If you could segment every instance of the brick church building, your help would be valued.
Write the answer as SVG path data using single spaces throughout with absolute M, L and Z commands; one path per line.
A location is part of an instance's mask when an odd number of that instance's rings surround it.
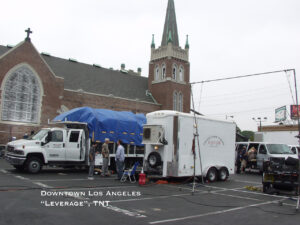
M 92 65 L 81 63 L 73 59 L 64 59 L 39 52 L 34 46 L 30 38 L 31 30 L 27 29 L 27 38 L 16 46 L 0 46 L 0 81 L 1 85 L 0 94 L 1 103 L 0 114 L 0 143 L 4 144 L 12 137 L 21 138 L 26 133 L 48 126 L 48 121 L 61 113 L 77 107 L 89 106 L 95 108 L 102 108 L 120 111 L 131 111 L 135 113 L 146 113 L 158 110 L 174 110 L 186 112 L 190 112 L 190 90 L 189 79 L 190 75 L 189 52 L 189 45 L 187 39 L 184 49 L 179 46 L 174 0 L 169 0 L 166 15 L 161 45 L 156 49 L 153 36 L 151 47 L 151 57 L 149 65 L 149 77 L 142 77 L 140 68 L 137 72 L 125 69 L 123 63 L 120 70 L 115 70 L 103 68 L 96 64 Z

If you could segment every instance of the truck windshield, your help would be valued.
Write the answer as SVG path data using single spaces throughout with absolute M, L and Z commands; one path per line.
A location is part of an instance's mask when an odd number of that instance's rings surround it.
M 40 130 L 37 134 L 30 138 L 33 140 L 41 140 L 47 135 L 49 130 L 47 129 L 44 129 Z
M 288 146 L 284 144 L 267 144 L 267 148 L 268 148 L 270 154 L 294 154 Z

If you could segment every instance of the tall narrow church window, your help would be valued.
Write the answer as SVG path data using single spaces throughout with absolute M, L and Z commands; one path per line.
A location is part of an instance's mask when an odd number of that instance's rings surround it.
M 182 66 L 180 66 L 179 73 L 179 77 L 180 81 L 184 81 L 184 70 Z
M 18 68 L 10 73 L 5 81 L 2 98 L 2 121 L 13 121 L 17 122 L 38 123 L 40 109 L 41 89 L 38 79 L 32 70 L 26 65 L 22 65 L 22 66 Z
M 183 97 L 182 93 L 179 93 L 178 98 L 178 111 L 183 112 Z
M 177 101 L 178 95 L 177 97 L 177 92 L 175 91 L 173 95 L 173 110 L 177 111 L 177 104 L 178 106 Z
M 165 80 L 166 78 L 166 67 L 164 63 L 162 66 L 162 80 Z
M 159 71 L 160 73 L 159 68 L 158 64 L 155 68 L 155 80 L 159 80 Z
M 175 63 L 173 66 L 172 74 L 172 78 L 173 80 L 177 80 L 177 66 Z

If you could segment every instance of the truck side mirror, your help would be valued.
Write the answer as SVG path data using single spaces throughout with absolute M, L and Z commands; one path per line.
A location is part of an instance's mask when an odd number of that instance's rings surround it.
M 52 139 L 52 133 L 53 132 L 49 131 L 47 136 L 45 140 L 46 140 L 46 143 L 49 143 Z

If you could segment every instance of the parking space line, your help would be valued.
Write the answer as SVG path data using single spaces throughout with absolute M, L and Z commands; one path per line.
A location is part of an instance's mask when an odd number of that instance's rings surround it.
M 291 197 L 283 195 L 278 196 L 280 195 L 272 195 L 258 192 L 252 191 L 248 191 L 236 189 L 220 188 L 221 187 L 207 186 L 206 184 L 206 187 L 209 187 L 223 189 L 225 191 L 232 191 L 237 192 L 248 193 L 256 195 L 267 196 L 271 197 L 270 196 L 277 198 L 282 198 L 287 199 Z
M 31 182 L 39 186 L 45 188 L 49 188 L 47 189 L 52 188 L 54 188 L 50 186 L 39 182 Z
M 237 207 L 225 210 L 216 211 L 202 214 L 195 215 L 183 217 L 176 218 L 163 220 L 157 221 L 149 222 L 149 224 L 156 224 L 167 223 L 172 222 L 185 220 L 190 219 L 198 218 L 206 216 L 216 215 L 234 211 L 241 210 L 248 208 L 255 207 L 263 205 L 271 204 L 276 202 L 278 201 L 269 201 L 265 202 L 256 204 L 253 204 L 245 206 Z
M 238 182 L 243 183 L 254 184 L 258 184 L 262 185 L 262 182 L 256 182 L 250 181 L 246 181 L 235 179 L 231 179 L 230 181 Z
M 187 193 L 189 194 L 182 194 L 170 195 L 160 196 L 150 197 L 142 198 L 130 199 L 116 200 L 110 201 L 114 203 L 119 202 L 123 202 L 138 201 L 148 200 L 159 199 L 174 197 L 187 196 L 189 195 L 190 197 L 191 193 Z
M 22 176 L 16 175 L 18 176 L 13 176 L 15 177 L 22 180 L 31 180 L 27 178 Z
M 10 172 L 6 171 L 8 170 L 2 169 L 0 171 L 1 172 L 5 174 L 8 174 Z
M 225 196 L 229 197 L 242 199 L 249 200 L 257 201 L 261 201 L 263 200 L 259 199 L 247 197 L 235 195 L 226 194 L 217 192 L 210 192 L 213 194 Z
M 143 215 L 137 212 L 133 212 L 126 209 L 122 209 L 115 206 L 112 206 L 110 205 L 104 208 L 112 210 L 116 212 L 117 212 L 133 217 L 140 218 L 144 218 L 148 216 L 144 215 Z

